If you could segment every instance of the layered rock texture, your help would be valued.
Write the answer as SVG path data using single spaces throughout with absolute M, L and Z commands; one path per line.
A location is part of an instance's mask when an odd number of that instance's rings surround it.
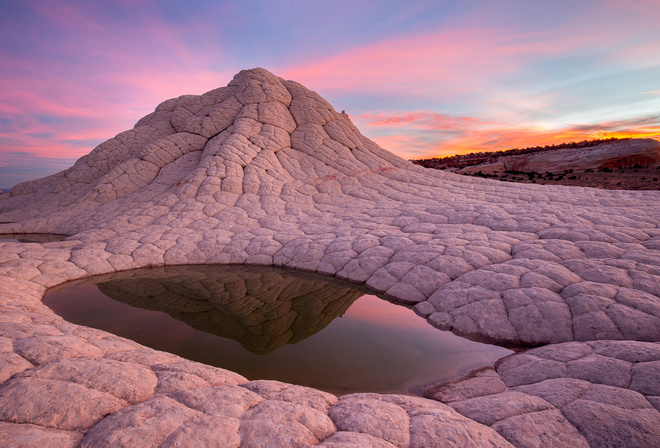
M 504 183 L 420 168 L 376 146 L 317 94 L 259 68 L 239 73 L 228 86 L 197 96 L 190 95 L 168 100 L 126 132 L 102 144 L 63 173 L 19 185 L 0 197 L 0 231 L 67 234 L 65 242 L 0 244 L 0 444 L 10 446 L 266 446 L 378 447 L 483 446 L 657 446 L 660 442 L 660 192 L 636 192 Z M 40 303 L 45 289 L 75 279 L 143 267 L 191 264 L 232 264 L 274 266 L 318 273 L 357 283 L 413 308 L 432 325 L 475 339 L 510 346 L 544 346 L 505 357 L 494 367 L 428 390 L 429 399 L 394 395 L 356 394 L 339 397 L 315 390 L 271 381 L 250 381 L 236 374 L 152 350 L 104 332 L 67 323 Z
M 502 156 L 492 161 L 469 167 L 456 171 L 461 174 L 473 174 L 479 172 L 484 174 L 501 173 L 507 171 L 559 173 L 568 170 L 573 170 L 577 171 L 611 169 L 634 166 L 655 168 L 660 167 L 660 142 L 653 139 L 628 139 L 603 143 L 592 147 L 582 148 L 565 148 L 528 154 Z

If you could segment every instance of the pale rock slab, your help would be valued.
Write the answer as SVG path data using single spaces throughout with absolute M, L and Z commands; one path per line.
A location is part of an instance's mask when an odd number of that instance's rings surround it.
M 411 412 L 411 434 L 410 447 L 422 448 L 434 445 L 438 439 L 443 439 L 446 447 L 503 447 L 501 448 L 513 446 L 503 438 L 498 437 L 497 432 L 488 427 L 476 425 L 471 421 L 460 416 L 451 414 L 446 411 L 435 409 Z
M 128 403 L 109 394 L 84 387 L 73 383 L 33 378 L 14 378 L 0 386 L 0 419 L 13 423 L 26 423 L 58 429 L 78 431 L 87 429 L 107 415 L 125 407 Z
M 31 448 L 37 446 L 48 448 L 72 448 L 77 447 L 82 437 L 81 433 L 69 431 L 56 430 L 39 426 L 26 424 L 16 424 L 0 422 L 0 443 L 3 447 L 12 448 Z
M 302 447 L 317 444 L 331 435 L 335 432 L 335 427 L 328 415 L 306 406 L 297 406 L 293 403 L 279 402 L 279 403 L 267 400 L 260 403 L 250 409 L 242 418 L 239 430 L 241 441 L 244 446 L 256 447 L 268 444 L 275 446 L 281 446 Z
M 110 394 L 120 399 L 132 404 L 143 401 L 153 395 L 157 382 L 156 375 L 149 369 L 140 365 L 110 360 L 94 358 L 71 358 L 57 361 L 34 368 L 18 376 L 25 378 L 36 378 L 74 383 L 79 384 L 87 388 Z
M 451 403 L 451 406 L 460 413 L 483 424 L 490 426 L 499 421 L 518 415 L 547 410 L 554 407 L 542 399 L 513 391 L 507 391 L 498 394 L 475 398 Z
M 2 353 L 0 356 L 0 383 L 3 383 L 16 374 L 34 367 L 32 363 L 29 362 L 19 355 L 12 353 Z
M 562 447 L 569 446 L 577 448 L 589 448 L 589 444 L 583 435 L 557 410 L 547 410 L 516 415 L 496 423 L 491 427 L 516 447 Z
M 59 336 L 28 337 L 19 339 L 14 342 L 14 350 L 24 358 L 36 365 L 45 364 L 63 358 L 70 358 L 82 356 L 92 356 L 99 357 L 104 354 L 96 347 L 82 339 L 70 336 L 63 335 Z
M 349 395 L 342 398 L 337 404 L 330 408 L 329 415 L 336 425 L 337 430 L 364 433 L 384 440 L 398 447 L 407 447 L 410 442 L 410 434 L 408 428 L 410 424 L 410 418 L 404 410 L 394 404 L 368 398 L 354 397 Z
M 495 394 L 508 390 L 506 385 L 494 371 L 492 375 L 487 375 L 482 372 L 471 372 L 465 377 L 455 381 L 447 381 L 427 388 L 424 392 L 424 397 L 431 398 L 446 403 L 450 403 L 454 401 Z
M 104 419 L 95 425 L 86 432 L 80 446 L 87 447 L 103 445 L 127 447 L 132 446 L 145 446 L 146 442 L 152 445 L 158 445 L 162 443 L 182 426 L 194 418 L 204 416 L 201 412 L 195 411 L 171 399 L 161 396 L 156 396 L 146 401 L 130 407 L 126 407 Z
M 656 409 L 642 409 L 630 410 L 586 400 L 577 400 L 562 409 L 563 414 L 583 435 L 591 446 L 654 446 L 660 444 L 660 416 Z M 594 421 L 608 422 L 606 424 L 594 425 Z

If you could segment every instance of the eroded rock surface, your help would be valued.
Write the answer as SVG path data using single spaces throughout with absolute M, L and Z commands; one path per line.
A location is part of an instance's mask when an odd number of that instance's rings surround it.
M 573 170 L 577 171 L 607 169 L 638 166 L 660 167 L 660 142 L 652 139 L 627 139 L 613 142 L 604 142 L 595 146 L 583 148 L 565 148 L 526 154 L 502 156 L 493 161 L 471 166 L 457 171 L 463 174 L 473 174 L 479 171 L 490 174 L 496 172 L 510 171 L 559 173 L 566 170 Z
M 446 403 L 463 415 L 491 427 L 516 446 L 655 446 L 660 444 L 660 421 L 657 374 L 650 374 L 651 369 L 657 368 L 660 357 L 660 344 L 655 343 L 624 341 L 593 341 L 595 342 L 557 344 L 531 350 L 504 358 L 497 362 L 495 368 L 478 370 L 459 380 L 441 383 L 427 389 L 425 395 Z M 496 386 L 480 387 L 479 380 L 485 379 Z
M 315 93 L 261 69 L 240 72 L 227 87 L 168 100 L 129 130 L 102 144 L 63 173 L 19 185 L 0 198 L 1 231 L 67 234 L 66 241 L 24 243 L 0 242 L 0 438 L 24 447 L 33 441 L 45 446 L 214 446 L 566 446 L 616 446 L 626 440 L 637 446 L 659 445 L 658 343 L 660 339 L 660 192 L 632 192 L 502 183 L 424 169 L 392 155 L 361 135 L 351 122 Z M 474 339 L 512 346 L 546 346 L 509 356 L 493 369 L 437 389 L 434 397 L 447 403 L 403 396 L 360 394 L 340 397 L 277 382 L 252 382 L 234 373 L 188 361 L 103 332 L 63 322 L 40 302 L 45 289 L 70 280 L 142 267 L 190 264 L 234 264 L 272 266 L 319 273 L 351 281 L 409 306 L 433 325 Z

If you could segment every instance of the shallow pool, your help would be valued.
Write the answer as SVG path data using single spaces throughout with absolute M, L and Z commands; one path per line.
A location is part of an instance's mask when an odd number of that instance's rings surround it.
M 431 383 L 459 376 L 476 367 L 493 364 L 495 360 L 513 352 L 499 347 L 470 341 L 432 327 L 410 309 L 368 294 L 354 285 L 325 277 L 266 268 L 251 268 L 240 266 L 193 266 L 144 269 L 88 279 L 84 282 L 49 291 L 44 297 L 45 304 L 70 322 L 105 330 L 153 348 L 177 354 L 189 359 L 232 370 L 251 379 L 274 379 L 313 387 L 335 393 L 368 392 L 420 393 L 422 388 Z
M 68 237 L 68 235 L 48 234 L 40 234 L 36 233 L 30 234 L 23 234 L 13 233 L 11 234 L 0 234 L 0 241 L 12 242 L 29 243 L 41 243 L 54 242 L 61 241 Z

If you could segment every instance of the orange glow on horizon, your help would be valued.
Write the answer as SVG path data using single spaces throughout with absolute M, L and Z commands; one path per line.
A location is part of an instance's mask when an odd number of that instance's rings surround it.
M 409 159 L 416 159 L 451 156 L 479 152 L 490 152 L 510 149 L 552 145 L 598 139 L 621 138 L 649 138 L 660 139 L 660 119 L 656 117 L 642 117 L 637 119 L 606 122 L 589 125 L 575 125 L 554 129 L 548 129 L 530 124 L 517 127 L 512 127 L 504 123 L 489 122 L 470 117 L 456 117 L 428 112 L 414 112 L 397 116 L 390 116 L 383 114 L 366 114 L 355 118 L 363 132 L 383 148 Z
M 529 147 L 542 146 L 547 146 L 588 140 L 618 138 L 616 139 L 635 138 L 647 138 L 660 139 L 660 128 L 654 130 L 644 129 L 633 131 L 600 131 L 588 133 L 565 132 L 559 131 L 555 134 L 549 133 L 523 133 L 509 136 L 500 143 L 496 144 L 487 145 L 487 140 L 467 139 L 463 141 L 456 141 L 440 148 L 430 156 L 426 156 L 425 158 L 441 157 L 479 152 L 491 152 L 512 149 L 521 149 Z

